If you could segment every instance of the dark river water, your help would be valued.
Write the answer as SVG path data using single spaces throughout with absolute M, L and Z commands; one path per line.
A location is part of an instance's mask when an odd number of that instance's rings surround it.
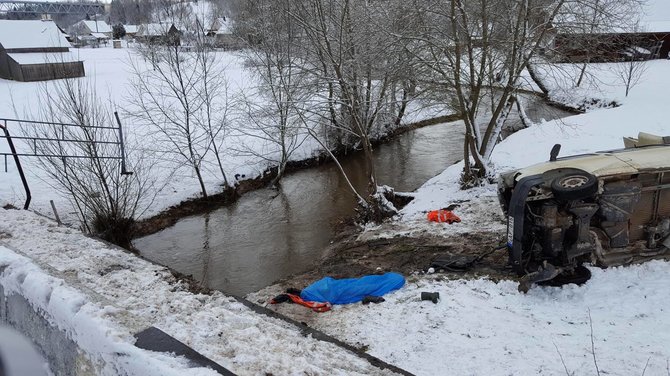
M 283 277 L 308 270 L 317 261 L 333 236 L 336 222 L 354 215 L 355 199 L 335 164 L 330 164 L 289 174 L 282 181 L 280 190 L 262 189 L 244 195 L 234 204 L 203 215 L 184 218 L 173 226 L 155 234 L 136 240 L 134 244 L 144 257 L 193 277 L 207 287 L 241 295 L 258 290 Z M 463 126 L 457 122 L 426 127 L 405 134 L 375 149 L 375 165 L 379 184 L 391 185 L 398 191 L 413 191 L 452 164 L 462 159 Z M 341 161 L 353 184 L 362 192 L 367 183 L 364 173 L 363 157 L 356 155 Z M 566 115 L 555 110 L 542 111 L 532 107 L 528 112 L 532 119 L 560 117 Z

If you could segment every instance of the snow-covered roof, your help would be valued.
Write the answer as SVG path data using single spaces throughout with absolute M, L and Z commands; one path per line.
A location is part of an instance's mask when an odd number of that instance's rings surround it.
M 37 48 L 70 47 L 69 43 L 53 21 L 0 20 L 0 44 L 6 49 Z
M 96 38 L 99 39 L 109 39 L 109 35 L 104 33 L 92 32 L 91 35 Z
M 82 23 L 93 33 L 95 32 L 102 33 L 112 33 L 112 27 L 102 20 L 84 20 L 79 22 Z
M 216 34 L 230 34 L 232 33 L 230 25 L 230 22 L 224 18 L 218 18 L 214 23 L 213 28 L 217 29 L 216 30 Z
M 139 29 L 137 33 L 138 36 L 159 36 L 166 35 L 173 25 L 174 24 L 162 23 L 164 24 L 156 23 L 152 23 L 150 24 L 140 25 Z
M 124 25 L 124 30 L 125 28 L 126 33 L 133 34 L 137 33 L 139 29 L 139 25 Z
M 20 64 L 41 64 L 50 63 L 73 62 L 80 61 L 73 53 L 69 52 L 63 53 L 13 53 L 7 54 L 15 61 Z

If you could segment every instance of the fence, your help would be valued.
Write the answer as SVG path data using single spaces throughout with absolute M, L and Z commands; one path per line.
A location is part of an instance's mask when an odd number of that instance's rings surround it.
M 2 132 L 0 139 L 5 139 L 9 148 L 9 152 L 0 150 L 0 155 L 4 160 L 4 171 L 8 174 L 8 157 L 13 158 L 26 194 L 24 209 L 28 209 L 32 198 L 30 190 L 21 162 L 21 157 L 53 158 L 60 158 L 65 165 L 67 158 L 106 159 L 120 160 L 121 166 L 121 175 L 128 175 L 133 173 L 126 170 L 126 163 L 123 131 L 121 123 L 117 113 L 115 113 L 117 126 L 113 127 L 62 123 L 0 118 L 0 128 Z M 109 145 L 114 146 L 112 153 L 107 155 L 98 153 L 81 153 L 82 147 L 77 147 L 83 144 L 92 146 Z M 37 146 L 43 143 L 54 143 L 57 148 L 44 148 Z M 50 132 L 30 132 L 38 128 L 50 130 Z M 10 132 L 10 123 L 12 126 L 12 132 Z

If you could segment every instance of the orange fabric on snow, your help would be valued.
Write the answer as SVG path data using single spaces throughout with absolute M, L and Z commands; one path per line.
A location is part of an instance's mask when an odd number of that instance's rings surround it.
M 450 210 L 441 209 L 437 210 L 429 211 L 427 215 L 428 220 L 432 222 L 436 222 L 440 223 L 445 222 L 449 224 L 461 222 L 461 219 Z
M 311 309 L 316 312 L 326 312 L 330 310 L 332 306 L 330 303 L 326 302 L 325 303 L 308 301 L 303 300 L 300 296 L 292 294 L 286 294 L 280 296 L 287 296 L 292 302 L 306 307 Z M 272 304 L 278 304 L 279 302 L 273 299 L 269 302 Z

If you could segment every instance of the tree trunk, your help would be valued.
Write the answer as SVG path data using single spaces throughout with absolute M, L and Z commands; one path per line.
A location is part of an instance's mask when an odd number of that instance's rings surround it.
M 201 191 L 204 198 L 207 198 L 208 196 L 203 179 L 201 173 L 199 166 L 198 167 L 195 163 L 193 166 L 198 179 L 199 183 L 201 187 Z
M 529 62 L 527 65 L 527 69 L 531 78 L 537 85 L 544 95 L 547 96 L 549 95 L 549 90 L 542 80 L 542 79 L 537 73 L 533 67 L 533 66 L 534 65 Z

